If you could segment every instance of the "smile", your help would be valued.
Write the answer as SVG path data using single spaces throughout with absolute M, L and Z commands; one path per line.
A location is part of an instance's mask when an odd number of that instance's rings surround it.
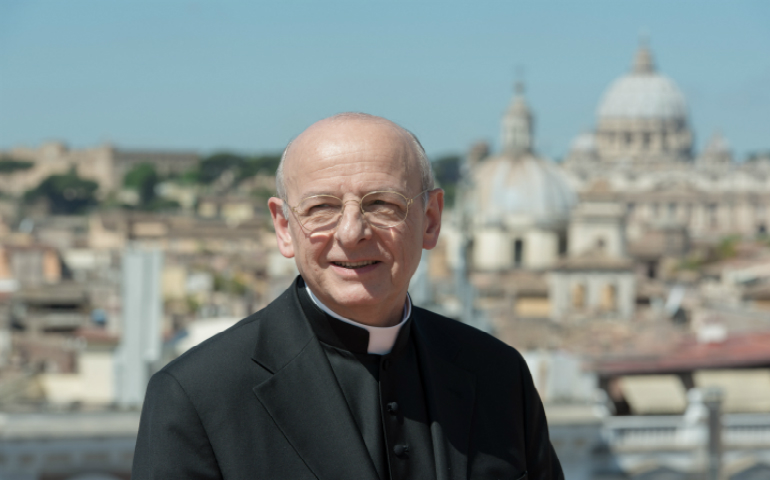
M 380 262 L 376 261 L 372 261 L 350 262 L 337 262 L 333 262 L 333 264 L 340 267 L 351 269 L 356 269 L 375 264 Z

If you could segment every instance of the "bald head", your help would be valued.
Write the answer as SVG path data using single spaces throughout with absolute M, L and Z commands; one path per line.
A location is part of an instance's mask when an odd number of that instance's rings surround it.
M 394 143 L 398 143 L 403 150 L 405 162 L 404 167 L 409 174 L 419 176 L 420 191 L 432 190 L 435 184 L 431 167 L 424 150 L 416 136 L 406 129 L 387 119 L 363 113 L 346 112 L 316 122 L 288 144 L 283 153 L 276 175 L 276 184 L 277 196 L 283 200 L 286 209 L 287 195 L 287 184 L 292 182 L 292 175 L 298 162 L 302 161 L 305 154 L 322 149 L 332 149 L 338 144 L 357 139 L 348 138 L 354 135 L 387 135 Z

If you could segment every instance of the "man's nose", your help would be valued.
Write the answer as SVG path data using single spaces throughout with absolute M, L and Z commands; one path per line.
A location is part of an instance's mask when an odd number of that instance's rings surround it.
M 335 236 L 341 245 L 355 245 L 361 240 L 367 238 L 371 235 L 371 228 L 361 212 L 359 201 L 349 200 L 351 201 L 344 202 L 340 218 L 335 232 Z

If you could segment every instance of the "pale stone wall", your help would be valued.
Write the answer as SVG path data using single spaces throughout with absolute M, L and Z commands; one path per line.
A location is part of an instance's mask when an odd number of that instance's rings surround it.
M 602 161 L 611 162 L 630 160 L 643 162 L 650 159 L 664 160 L 686 160 L 690 155 L 693 139 L 692 134 L 684 121 L 675 119 L 637 118 L 604 118 L 599 121 L 596 134 L 596 145 L 599 156 Z
M 524 267 L 532 269 L 539 269 L 548 267 L 553 265 L 558 259 L 559 237 L 557 233 L 550 231 L 532 229 L 524 237 Z
M 115 401 L 114 380 L 114 362 L 112 350 L 87 350 L 80 353 L 78 357 L 78 366 L 79 372 L 75 374 L 39 374 L 39 379 L 47 400 L 53 403 L 65 403 L 76 402 L 105 404 Z
M 114 171 L 113 150 L 109 145 L 101 146 L 88 149 L 68 149 L 63 143 L 46 143 L 37 148 L 16 148 L 0 152 L 2 156 L 18 160 L 34 162 L 34 166 L 27 170 L 21 170 L 9 175 L 0 175 L 0 189 L 14 195 L 19 195 L 35 187 L 48 176 L 65 174 L 75 167 L 79 176 L 97 182 L 100 187 L 99 193 L 103 194 L 116 188 L 119 183 Z
M 475 269 L 486 271 L 500 271 L 509 269 L 514 267 L 513 248 L 512 242 L 515 241 L 515 237 L 505 232 L 499 231 L 490 231 L 488 230 L 479 232 L 474 235 L 473 254 L 473 265 Z M 524 251 L 526 253 L 526 245 L 523 245 Z
M 635 307 L 636 278 L 633 272 L 604 272 L 598 271 L 568 272 L 558 271 L 550 274 L 549 279 L 551 298 L 551 318 L 560 321 L 566 321 L 571 315 L 583 313 L 604 314 L 629 321 L 633 316 Z M 614 288 L 615 305 L 613 309 L 608 309 L 603 294 L 608 286 Z M 576 290 L 582 291 L 584 295 L 582 305 L 576 305 L 573 295 Z
M 727 164 L 709 165 L 681 163 L 651 164 L 644 168 L 637 166 L 564 165 L 564 169 L 583 200 L 597 196 L 627 208 L 628 218 L 626 233 L 629 239 L 639 238 L 649 224 L 665 222 L 685 225 L 692 238 L 716 238 L 732 234 L 753 235 L 770 229 L 770 164 Z
M 625 227 L 625 206 L 610 202 L 600 203 L 583 203 L 576 208 L 569 226 L 569 241 L 568 252 L 570 256 L 576 256 L 586 252 L 600 248 L 610 257 L 621 258 L 625 256 L 626 248 Z

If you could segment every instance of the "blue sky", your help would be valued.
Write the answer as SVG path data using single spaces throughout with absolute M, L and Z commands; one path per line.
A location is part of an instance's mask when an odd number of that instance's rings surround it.
M 562 157 L 575 135 L 594 126 L 596 105 L 609 83 L 629 69 L 641 33 L 646 32 L 660 71 L 676 81 L 687 97 L 698 149 L 715 130 L 722 131 L 740 157 L 753 150 L 770 149 L 770 1 L 748 1 L 467 1 L 214 1 L 0 0 L 0 149 L 58 139 L 80 148 L 109 141 L 119 146 L 255 152 L 276 151 L 313 121 L 341 111 L 363 111 L 391 118 L 417 133 L 431 156 L 464 151 L 481 138 L 497 144 L 500 117 L 511 98 L 516 66 L 523 67 L 528 97 L 537 119 L 537 145 L 546 156 Z

